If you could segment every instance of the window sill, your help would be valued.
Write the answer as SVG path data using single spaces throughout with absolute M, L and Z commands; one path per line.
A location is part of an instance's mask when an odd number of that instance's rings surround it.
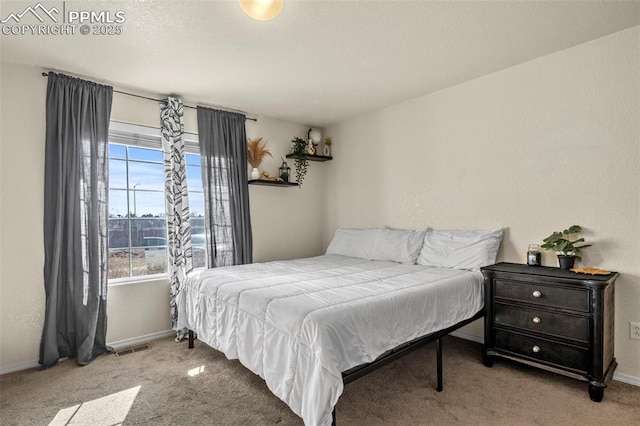
M 137 277 L 130 277 L 124 278 L 112 279 L 108 281 L 108 287 L 112 287 L 129 285 L 133 285 L 145 283 L 156 282 L 169 282 L 169 276 L 166 274 L 155 274 L 157 275 L 152 275 Z

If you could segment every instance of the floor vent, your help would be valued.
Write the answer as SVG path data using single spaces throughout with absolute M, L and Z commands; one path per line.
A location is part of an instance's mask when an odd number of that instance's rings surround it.
M 143 351 L 151 348 L 149 344 L 145 344 L 133 347 L 128 347 L 117 349 L 114 354 L 117 358 L 118 357 L 131 354 L 137 352 Z

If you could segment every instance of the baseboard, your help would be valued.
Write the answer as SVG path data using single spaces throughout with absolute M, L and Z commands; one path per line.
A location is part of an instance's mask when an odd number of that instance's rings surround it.
M 106 343 L 110 346 L 114 348 L 119 348 L 125 346 L 134 346 L 140 344 L 149 342 L 149 341 L 174 335 L 175 335 L 176 331 L 172 330 L 167 330 L 159 332 L 123 340 Z
M 630 375 L 614 373 L 613 380 L 619 381 L 625 383 L 637 386 L 640 386 L 640 378 Z M 470 334 L 459 331 L 454 331 L 449 335 L 462 339 L 471 341 L 482 344 L 484 343 L 484 338 Z
M 640 386 L 640 377 L 631 376 L 631 375 L 622 374 L 614 373 L 613 378 L 613 380 L 619 381 L 625 383 L 637 386 Z
M 175 330 L 167 330 L 159 332 L 113 342 L 108 342 L 107 345 L 116 348 L 127 346 L 132 346 L 148 342 L 153 340 L 170 336 L 175 334 Z M 34 360 L 0 367 L 0 375 L 6 374 L 27 369 L 40 367 L 38 360 Z
M 484 339 L 485 338 L 474 335 L 463 332 L 457 330 L 449 334 L 451 335 L 451 336 L 471 341 L 482 344 L 484 343 Z
M 39 363 L 36 359 L 35 361 L 31 361 L 13 364 L 1 367 L 0 368 L 0 375 L 2 375 L 14 372 L 33 368 L 37 368 L 41 365 Z

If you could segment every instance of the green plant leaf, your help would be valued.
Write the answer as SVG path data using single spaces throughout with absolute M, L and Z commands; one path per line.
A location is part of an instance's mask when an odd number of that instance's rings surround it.
M 585 248 L 590 247 L 593 245 L 591 244 L 585 244 L 587 245 L 578 246 L 574 247 L 576 250 Z
M 582 230 L 580 226 L 578 225 L 572 225 L 566 230 L 562 232 L 565 234 L 573 234 L 582 232 Z
M 583 238 L 579 238 L 574 241 L 569 240 L 569 236 L 581 232 L 582 228 L 578 225 L 573 225 L 561 232 L 554 232 L 542 241 L 545 243 L 541 245 L 541 248 L 554 251 L 560 254 L 575 254 L 577 259 L 581 259 L 582 254 L 580 249 L 590 247 L 592 244 L 584 244 L 580 246 L 576 246 L 576 243 L 581 243 L 586 240 Z
M 542 241 L 550 243 L 555 243 L 560 239 L 562 238 L 562 234 L 557 232 L 555 232 L 549 236 Z
M 560 252 L 565 252 L 568 245 L 568 241 L 564 240 L 560 240 L 556 246 L 556 250 Z

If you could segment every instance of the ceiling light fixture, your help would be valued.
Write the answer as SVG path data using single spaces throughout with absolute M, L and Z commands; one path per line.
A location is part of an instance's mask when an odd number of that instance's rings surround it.
M 283 8 L 283 0 L 238 0 L 242 9 L 247 15 L 256 20 L 265 21 L 273 19 L 280 14 Z

